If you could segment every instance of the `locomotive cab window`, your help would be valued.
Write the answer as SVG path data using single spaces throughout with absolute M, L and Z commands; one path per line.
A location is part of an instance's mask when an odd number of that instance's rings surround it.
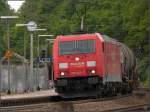
M 94 53 L 95 51 L 95 40 L 81 40 L 77 41 L 64 41 L 59 43 L 59 53 L 60 55 L 75 54 L 90 53 Z

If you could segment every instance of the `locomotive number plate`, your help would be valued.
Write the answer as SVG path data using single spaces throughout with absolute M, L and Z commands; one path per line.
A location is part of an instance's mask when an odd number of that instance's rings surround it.
M 70 63 L 70 66 L 79 67 L 86 65 L 85 64 L 85 62 L 77 62 L 75 63 Z

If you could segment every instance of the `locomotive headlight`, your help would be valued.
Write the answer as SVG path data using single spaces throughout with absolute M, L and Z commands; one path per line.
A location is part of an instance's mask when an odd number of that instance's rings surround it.
M 62 71 L 60 75 L 63 76 L 66 74 L 63 72 Z
M 92 70 L 91 73 L 94 74 L 97 72 L 94 70 Z
M 80 59 L 81 58 L 77 57 L 76 56 L 75 61 L 79 61 Z
M 64 69 L 68 68 L 68 63 L 59 63 L 59 69 Z
M 96 61 L 87 61 L 87 65 L 88 67 L 92 67 L 96 66 Z

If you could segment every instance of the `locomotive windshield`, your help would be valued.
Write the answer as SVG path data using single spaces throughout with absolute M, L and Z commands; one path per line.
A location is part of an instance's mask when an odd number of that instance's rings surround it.
M 81 40 L 77 41 L 64 41 L 59 43 L 59 53 L 60 55 L 75 54 L 90 53 L 94 53 L 95 51 L 95 40 Z

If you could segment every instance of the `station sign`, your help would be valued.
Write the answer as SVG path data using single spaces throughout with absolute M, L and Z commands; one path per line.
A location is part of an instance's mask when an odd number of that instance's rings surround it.
M 52 62 L 52 57 L 48 57 L 44 58 L 43 57 L 39 57 L 38 60 L 38 62 L 44 63 L 45 62 Z

